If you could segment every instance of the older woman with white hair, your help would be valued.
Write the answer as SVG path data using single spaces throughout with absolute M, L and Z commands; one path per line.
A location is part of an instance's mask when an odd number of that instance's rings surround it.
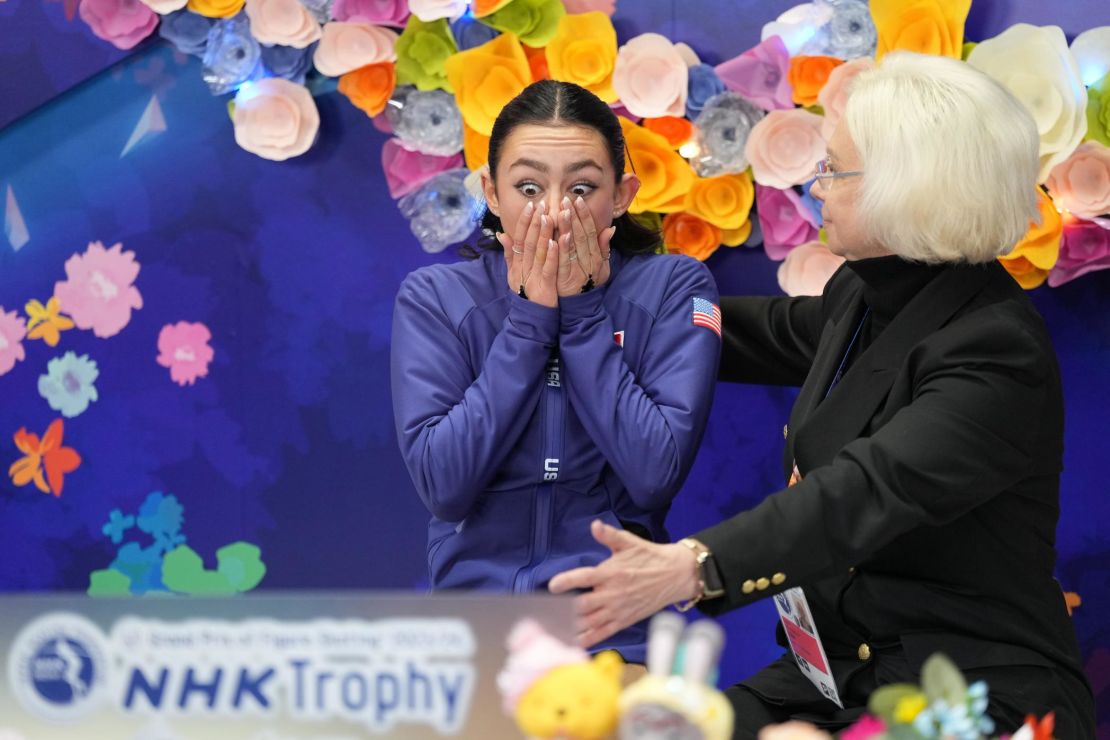
M 884 684 L 919 681 L 923 661 L 936 652 L 946 653 L 970 679 L 989 683 L 989 712 L 998 732 L 1014 731 L 1027 713 L 1055 712 L 1057 737 L 1094 737 L 1094 704 L 1060 587 L 1053 577 L 1063 434 L 1062 392 L 1055 354 L 1042 318 L 995 258 L 1009 251 L 1037 217 L 1038 132 L 1031 115 L 1006 89 L 962 61 L 898 52 L 857 78 L 842 118 L 815 173 L 830 249 L 848 259 L 819 297 L 724 297 L 721 379 L 728 381 L 802 386 L 784 432 L 786 486 L 754 507 L 674 544 L 654 544 L 594 521 L 592 532 L 613 554 L 598 566 L 567 571 L 550 582 L 554 593 L 585 589 L 577 598 L 582 642 L 588 646 L 672 603 L 692 604 L 713 615 L 773 596 L 782 617 L 777 638 L 789 653 L 727 692 L 737 710 L 737 737 L 751 737 L 765 725 L 797 717 L 837 730 L 864 712 L 869 694 Z

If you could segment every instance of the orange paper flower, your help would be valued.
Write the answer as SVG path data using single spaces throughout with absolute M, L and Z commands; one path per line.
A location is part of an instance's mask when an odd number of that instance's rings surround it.
M 647 129 L 664 137 L 673 148 L 677 149 L 694 138 L 694 126 L 688 119 L 672 116 L 643 119 L 642 124 Z
M 733 231 L 741 228 L 748 219 L 755 195 L 754 186 L 749 172 L 738 174 L 728 174 L 707 178 L 697 178 L 685 197 L 684 206 L 686 211 L 712 224 L 722 230 Z
M 721 243 L 721 230 L 712 224 L 692 214 L 684 212 L 669 213 L 663 220 L 663 239 L 668 252 L 678 254 L 685 254 L 701 261 L 705 260 L 715 252 Z
M 488 157 L 490 137 L 479 133 L 463 122 L 464 136 L 464 155 L 467 168 L 472 171 L 476 170 L 488 162 Z
M 560 21 L 555 37 L 550 41 L 545 50 L 548 65 L 553 79 L 575 83 L 589 90 L 606 102 L 611 103 L 618 99 L 612 85 L 612 76 L 617 54 L 617 35 L 609 17 L 604 13 L 595 11 L 576 15 L 564 15 Z
M 1041 225 L 1031 223 L 1028 232 L 1009 254 L 999 257 L 1001 264 L 1022 287 L 1027 290 L 1035 288 L 1044 283 L 1050 270 L 1057 262 L 1063 230 L 1063 222 L 1053 203 L 1043 191 L 1038 188 L 1038 205 L 1041 217 Z
M 877 44 L 876 59 L 881 59 L 886 53 L 896 50 L 905 50 L 960 59 L 963 48 L 964 27 L 972 0 L 871 0 L 870 8 L 877 32 Z
M 627 155 L 632 164 L 626 163 L 626 172 L 633 172 L 640 178 L 641 186 L 628 211 L 635 214 L 650 211 L 668 213 L 682 210 L 685 195 L 693 184 L 695 176 L 688 163 L 674 151 L 664 137 L 635 124 L 623 117 L 619 117 L 625 139 Z
M 80 456 L 71 448 L 63 446 L 64 425 L 60 418 L 51 423 L 41 441 L 36 434 L 27 432 L 25 428 L 21 428 L 13 436 L 14 442 L 24 456 L 9 467 L 9 475 L 15 485 L 22 486 L 32 482 L 41 492 L 60 497 L 64 484 L 64 476 L 77 469 L 81 462 Z
M 504 33 L 484 44 L 450 56 L 445 63 L 447 78 L 454 91 L 464 121 L 479 133 L 487 136 L 491 134 L 494 121 L 504 106 L 531 82 L 532 74 L 526 57 L 520 43 L 512 34 Z
M 522 45 L 527 60 L 532 74 L 532 82 L 547 79 L 551 79 L 552 77 L 544 48 Z
M 818 94 L 825 85 L 833 69 L 845 62 L 843 60 L 827 56 L 796 56 L 791 58 L 788 77 L 792 87 L 793 102 L 803 106 L 813 106 L 817 101 Z
M 392 95 L 396 82 L 395 65 L 391 62 L 383 62 L 365 66 L 341 76 L 338 83 L 338 91 L 349 99 L 353 105 L 372 117 L 382 112 Z

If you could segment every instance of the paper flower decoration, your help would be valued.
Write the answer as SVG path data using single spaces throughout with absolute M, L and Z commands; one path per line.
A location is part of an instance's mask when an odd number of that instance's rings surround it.
M 460 242 L 472 234 L 484 209 L 484 205 L 473 198 L 467 190 L 464 183 L 467 173 L 463 168 L 438 174 L 417 190 L 401 199 L 398 204 L 402 214 L 410 220 L 410 227 L 426 252 L 440 252 L 449 245 Z
M 1050 287 L 1057 287 L 1090 272 L 1110 268 L 1110 230 L 1090 221 L 1078 220 L 1064 226 L 1059 257 L 1049 274 L 1047 282 Z
M 91 402 L 98 400 L 98 394 L 95 384 L 99 374 L 97 364 L 86 355 L 79 356 L 71 351 L 49 361 L 46 374 L 39 376 L 38 383 L 39 394 L 45 399 L 53 410 L 57 411 L 67 418 L 73 418 L 84 412 Z
M 755 124 L 763 118 L 764 112 L 742 96 L 731 92 L 726 92 L 709 99 L 696 120 L 696 134 L 697 154 L 693 161 L 694 168 L 699 175 L 706 177 L 727 173 L 743 172 L 749 165 L 745 150 L 750 133 Z
M 685 196 L 694 182 L 694 174 L 688 164 L 671 147 L 665 138 L 625 119 L 620 118 L 631 168 L 640 179 L 641 185 L 629 208 L 629 213 L 638 214 L 647 211 L 668 213 L 682 210 Z
M 818 235 L 818 231 L 800 197 L 791 189 L 783 190 L 756 184 L 756 195 L 757 211 L 764 240 L 764 249 L 770 259 L 777 261 L 784 259 L 788 252 L 799 244 L 816 240 Z
M 795 103 L 804 106 L 813 106 L 817 101 L 818 93 L 826 84 L 832 71 L 837 67 L 843 64 L 843 60 L 827 56 L 796 56 L 791 58 L 789 69 L 788 78 L 792 88 L 792 98 Z
M 1040 223 L 1030 223 L 1028 232 L 1008 254 L 999 257 L 1000 263 L 1024 289 L 1032 289 L 1044 283 L 1051 269 L 1056 263 L 1058 258 L 1063 228 L 1061 217 L 1052 201 L 1038 188 L 1038 207 L 1040 215 Z
M 190 10 L 201 15 L 211 18 L 231 18 L 237 15 L 243 8 L 244 4 L 244 0 L 188 0 L 186 7 Z
M 822 30 L 822 53 L 845 60 L 849 60 L 861 57 L 870 57 L 875 53 L 877 45 L 877 30 L 868 4 L 863 0 L 839 0 L 834 4 L 832 17 L 829 22 Z
M 219 20 L 211 27 L 202 59 L 203 67 L 202 75 L 213 94 L 220 95 L 231 91 L 260 75 L 261 47 L 250 33 L 249 21 L 244 15 L 233 18 Z
M 182 10 L 162 16 L 158 31 L 161 37 L 170 42 L 179 52 L 195 56 L 202 56 L 207 44 L 208 36 L 213 20 L 187 10 Z
M 487 136 L 491 134 L 494 120 L 504 106 L 532 82 L 530 67 L 520 44 L 511 34 L 504 34 L 481 46 L 457 53 L 448 59 L 445 66 L 448 80 L 455 93 L 457 102 L 463 118 L 469 126 L 479 133 Z
M 824 40 L 819 40 L 821 31 L 832 19 L 833 5 L 827 2 L 804 2 L 785 11 L 774 21 L 767 23 L 762 27 L 760 39 L 762 43 L 774 36 L 778 36 L 790 55 L 807 53 L 815 42 L 822 45 Z
M 115 335 L 129 323 L 132 311 L 142 307 L 143 301 L 140 293 L 134 284 L 140 269 L 132 251 L 123 252 L 120 242 L 106 250 L 100 241 L 90 243 L 84 253 L 71 256 L 65 263 L 66 280 L 56 282 L 53 296 L 58 299 L 60 309 L 71 317 L 77 327 L 84 330 L 91 329 L 97 337 L 107 338 Z
M 245 9 L 253 36 L 260 44 L 288 46 L 303 49 L 321 38 L 320 25 L 298 0 L 246 0 Z
M 968 63 L 1001 82 L 1025 104 L 1035 120 L 1040 136 L 1040 157 L 1041 167 L 1038 182 L 1043 182 L 1053 167 L 1067 158 L 1083 138 L 1087 128 L 1086 117 L 1087 93 L 1081 82 L 1078 67 L 1068 48 L 1063 32 L 1058 26 L 1038 27 L 1027 24 L 1015 24 L 998 36 L 979 43 L 969 54 Z
M 1051 171 L 1046 185 L 1057 206 L 1083 218 L 1090 219 L 1100 215 L 1110 213 L 1110 148 L 1097 141 L 1084 141 L 1070 156 Z
M 262 46 L 261 51 L 261 60 L 263 65 L 268 72 L 268 76 L 280 77 L 299 84 L 304 84 L 305 79 L 312 66 L 312 57 L 314 53 L 314 47 L 310 46 L 303 48 L 299 48 L 288 46 Z
M 821 295 L 828 280 L 845 261 L 843 257 L 833 254 L 827 246 L 818 241 L 810 241 L 797 246 L 787 253 L 777 272 L 777 278 L 780 288 L 789 296 L 814 296 Z
M 687 64 L 672 42 L 660 34 L 646 33 L 631 39 L 618 50 L 613 75 L 613 86 L 623 106 L 637 117 L 683 116 L 685 112 L 688 83 Z
M 314 65 L 320 73 L 329 76 L 339 76 L 371 64 L 396 61 L 395 48 L 399 36 L 392 30 L 367 24 L 334 21 L 323 26 L 322 36 L 314 56 Z
M 674 212 L 666 215 L 663 220 L 662 229 L 664 244 L 668 252 L 675 254 L 683 254 L 702 261 L 707 259 L 720 247 L 722 234 L 718 227 L 692 214 L 685 212 Z
M 857 75 L 866 70 L 873 69 L 875 65 L 874 61 L 869 58 L 859 58 L 838 66 L 830 71 L 828 79 L 817 95 L 817 104 L 821 106 L 824 112 L 821 128 L 822 137 L 827 141 L 831 136 L 844 111 L 847 102 L 849 90 L 849 84 Z
M 685 118 L 666 116 L 666 117 L 642 119 L 641 124 L 650 131 L 659 134 L 665 138 L 673 149 L 678 149 L 687 143 L 693 140 L 695 131 L 693 125 Z
M 160 15 L 165 15 L 180 10 L 185 7 L 187 0 L 140 0 L 149 8 Z
M 383 62 L 377 64 L 369 65 L 343 75 L 338 82 L 338 91 L 350 100 L 353 105 L 372 117 L 381 113 L 390 99 L 395 89 L 395 78 L 394 63 Z
M 429 22 L 441 19 L 451 19 L 459 17 L 467 11 L 468 0 L 409 0 L 409 8 L 412 14 L 420 20 L 425 22 Z
M 319 128 L 319 116 L 314 100 L 305 87 L 280 78 L 265 78 L 242 88 L 236 94 L 233 118 L 236 142 L 244 149 L 265 159 L 280 161 L 303 154 L 313 143 Z
M 1088 104 L 1086 114 L 1088 125 L 1087 137 L 1110 147 L 1110 72 L 1106 76 L 1088 88 Z
M 706 64 L 698 63 L 688 68 L 688 89 L 686 107 L 686 114 L 689 119 L 693 120 L 697 118 L 709 100 L 727 89 L 723 81 L 721 81 L 713 67 Z
M 396 44 L 398 85 L 413 85 L 422 90 L 444 89 L 450 92 L 453 88 L 446 75 L 445 62 L 458 51 L 454 39 L 445 20 L 426 22 L 412 16 Z
M 458 50 L 470 49 L 488 42 L 497 36 L 500 32 L 469 15 L 465 15 L 451 22 L 450 29 Z
M 153 32 L 158 23 L 158 15 L 149 7 L 139 0 L 82 0 L 78 6 L 78 12 L 81 18 L 90 28 L 95 35 L 121 49 L 130 49 Z
M 542 47 L 549 43 L 556 33 L 560 22 L 566 13 L 562 0 L 514 0 L 490 14 L 482 16 L 482 22 L 498 30 L 516 35 L 522 43 L 532 47 Z
M 214 351 L 209 344 L 211 337 L 210 330 L 202 323 L 180 321 L 175 324 L 164 326 L 160 331 L 157 342 L 159 353 L 156 359 L 159 365 L 169 368 L 172 380 L 182 386 L 195 384 L 197 379 L 207 376 L 209 366 L 214 356 Z
M 617 98 L 612 79 L 617 53 L 617 36 L 609 17 L 599 11 L 574 15 L 564 15 L 559 22 L 557 32 L 545 48 L 545 55 L 548 69 L 551 79 L 573 82 L 589 90 L 604 101 L 612 104 Z
M 335 20 L 402 27 L 409 16 L 409 5 L 407 0 L 336 0 L 331 7 L 331 18 Z
M 880 59 L 887 53 L 897 49 L 961 59 L 965 24 L 972 0 L 880 0 L 871 0 L 870 9 L 877 32 L 876 58 Z
M 772 36 L 766 40 L 736 57 L 717 66 L 715 70 L 729 90 L 738 93 L 765 110 L 793 108 L 792 95 L 789 79 L 789 55 L 780 37 Z
M 562 0 L 568 14 L 577 14 L 591 12 L 595 11 L 602 12 L 611 17 L 614 13 L 616 8 L 616 0 Z
M 26 335 L 26 322 L 16 311 L 6 312 L 0 306 L 0 375 L 4 375 L 12 369 L 17 361 L 22 361 L 26 356 L 22 341 Z
M 747 221 L 754 201 L 754 186 L 750 175 L 744 173 L 723 175 L 710 178 L 699 178 L 695 180 L 684 200 L 684 210 L 725 231 L 737 230 Z
M 479 133 L 464 123 L 464 155 L 467 168 L 473 171 L 487 164 L 490 137 Z
M 462 168 L 464 160 L 457 154 L 450 156 L 437 156 L 429 155 L 407 149 L 396 139 L 390 139 L 382 148 L 382 164 L 391 198 L 398 199 L 416 190 L 441 172 Z
M 407 148 L 430 155 L 447 156 L 455 154 L 463 148 L 463 125 L 459 110 L 450 94 L 440 90 L 420 91 L 409 88 L 398 88 L 386 110 L 386 116 L 395 134 Z
M 1089 29 L 1077 35 L 1069 47 L 1079 67 L 1083 84 L 1089 87 L 1110 73 L 1110 25 L 1106 25 Z
M 821 117 L 801 109 L 771 111 L 767 116 L 755 124 L 747 141 L 745 155 L 751 163 L 754 179 L 758 184 L 782 189 L 801 184 L 812 178 L 815 163 L 825 157 L 825 142 L 821 135 Z

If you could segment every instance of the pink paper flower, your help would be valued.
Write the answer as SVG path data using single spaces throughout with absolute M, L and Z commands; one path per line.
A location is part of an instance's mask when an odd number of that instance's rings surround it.
M 688 85 L 688 67 L 681 54 L 672 42 L 662 35 L 654 33 L 645 33 L 631 39 L 618 50 L 612 78 L 613 87 L 623 105 L 627 110 L 640 117 L 684 116 Z
M 1050 287 L 1057 287 L 1089 272 L 1110 268 L 1110 230 L 1090 221 L 1077 220 L 1064 226 L 1058 261 L 1049 273 L 1047 280 Z
M 250 21 L 250 32 L 260 44 L 289 46 L 300 49 L 305 48 L 321 38 L 320 24 L 298 0 L 246 0 L 245 11 Z
M 111 43 L 119 49 L 131 49 L 155 30 L 159 19 L 157 14 L 139 0 L 81 0 L 78 10 L 80 16 L 96 36 Z
M 744 153 L 752 167 L 754 181 L 762 185 L 783 189 L 804 183 L 812 178 L 815 164 L 826 155 L 825 142 L 821 135 L 821 117 L 803 109 L 774 110 L 754 125 L 746 143 Z
M 244 149 L 265 159 L 280 161 L 303 154 L 312 145 L 319 128 L 319 114 L 312 96 L 305 87 L 281 78 L 266 78 L 240 88 L 236 95 L 233 119 L 235 140 Z
M 827 246 L 818 241 L 812 241 L 799 245 L 788 252 L 778 270 L 777 277 L 781 289 L 790 296 L 814 296 L 821 295 L 825 285 L 834 272 L 844 263 L 845 259 L 832 253 Z
M 382 163 L 391 197 L 397 199 L 417 189 L 437 174 L 447 170 L 459 168 L 464 166 L 462 155 L 458 154 L 451 156 L 435 156 L 405 149 L 398 139 L 392 138 L 385 143 L 382 150 Z
M 364 23 L 332 21 L 323 27 L 322 36 L 314 54 L 314 65 L 319 72 L 327 76 L 337 77 L 367 65 L 396 60 L 395 45 L 399 35 L 392 30 Z
M 578 14 L 595 11 L 602 12 L 611 17 L 613 16 L 616 8 L 616 0 L 563 0 L 566 10 L 568 14 Z
M 757 210 L 763 235 L 765 252 L 770 259 L 777 261 L 783 260 L 791 249 L 798 245 L 817 239 L 818 231 L 812 215 L 803 203 L 801 197 L 791 189 L 782 190 L 757 184 L 755 188 Z
M 862 72 L 874 68 L 875 62 L 871 57 L 861 57 L 847 62 L 834 68 L 817 96 L 817 101 L 824 111 L 824 117 L 822 122 L 821 133 L 826 141 L 830 138 L 844 111 L 849 95 L 851 81 Z
M 118 243 L 106 250 L 100 241 L 90 243 L 84 254 L 74 254 L 65 262 L 66 280 L 55 283 L 54 294 L 62 312 L 69 315 L 79 329 L 92 329 L 96 337 L 107 338 L 119 333 L 130 321 L 132 310 L 143 307 L 142 295 L 133 284 L 141 268 L 132 251 L 122 252 L 122 244 Z
M 886 731 L 886 726 L 882 719 L 869 715 L 865 714 L 856 722 L 852 726 L 841 732 L 839 736 L 840 740 L 869 740 L 880 736 Z
M 734 58 L 716 66 L 715 71 L 728 88 L 766 110 L 793 109 L 792 88 L 788 80 L 789 54 L 780 36 L 771 36 L 764 41 Z
M 1088 219 L 1110 212 L 1110 148 L 1098 141 L 1090 140 L 1081 143 L 1069 157 L 1051 170 L 1046 185 L 1056 205 L 1070 211 L 1077 216 Z
M 25 359 L 25 352 L 22 342 L 26 334 L 26 322 L 16 311 L 6 312 L 0 306 L 0 375 L 4 375 L 13 368 L 16 362 Z
M 192 323 L 181 321 L 175 324 L 164 326 L 160 332 L 157 341 L 159 353 L 156 359 L 159 365 L 169 368 L 172 380 L 182 386 L 194 384 L 198 378 L 207 376 L 209 364 L 214 356 L 214 351 L 209 344 L 211 333 L 203 323 Z
M 334 20 L 347 21 L 403 27 L 409 16 L 409 8 L 407 0 L 336 0 L 331 10 L 331 15 Z

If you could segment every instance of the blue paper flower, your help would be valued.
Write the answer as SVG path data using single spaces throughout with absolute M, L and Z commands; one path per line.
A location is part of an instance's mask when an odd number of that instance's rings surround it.
M 448 156 L 458 153 L 463 147 L 463 128 L 461 115 L 453 95 L 441 90 L 419 91 L 409 86 L 403 86 L 396 90 L 385 112 L 396 136 L 410 149 L 431 155 Z
M 214 21 L 206 17 L 191 11 L 184 9 L 162 16 L 159 28 L 159 34 L 173 45 L 179 52 L 199 57 L 203 56 L 208 40 L 208 35 Z
M 822 203 L 812 196 L 811 191 L 817 179 L 812 179 L 803 185 L 802 203 L 814 216 L 818 227 L 823 226 L 823 218 L 821 213 Z
M 471 235 L 479 222 L 484 206 L 467 191 L 464 182 L 469 171 L 461 168 L 440 173 L 416 191 L 402 198 L 398 204 L 403 215 L 410 220 L 410 227 L 426 252 L 438 252 L 450 245 L 461 242 Z
M 831 3 L 833 7 L 833 15 L 830 21 L 822 30 L 826 35 L 827 54 L 847 60 L 856 58 L 874 56 L 877 44 L 877 32 L 867 3 L 863 0 L 836 0 Z
M 463 51 L 484 44 L 501 34 L 499 31 L 475 19 L 470 13 L 466 13 L 449 25 L 459 51 Z
M 701 63 L 688 68 L 688 94 L 686 108 L 687 117 L 693 120 L 700 114 L 706 102 L 714 96 L 725 91 L 726 87 L 717 74 L 713 67 L 707 64 Z
M 98 393 L 94 384 L 99 374 L 97 364 L 86 355 L 78 356 L 71 351 L 49 361 L 46 374 L 39 377 L 38 384 L 38 391 L 51 407 L 67 418 L 73 418 L 86 410 L 90 402 L 98 400 Z
M 704 178 L 721 174 L 743 172 L 749 164 L 744 153 L 746 143 L 752 127 L 764 117 L 764 111 L 739 94 L 726 91 L 711 98 L 706 102 L 695 122 L 699 155 L 691 162 L 698 174 Z
M 261 75 L 260 57 L 261 47 L 250 33 L 249 22 L 243 13 L 232 18 L 217 21 L 210 29 L 206 48 L 203 55 L 203 77 L 213 94 L 220 95 L 234 90 L 244 83 Z
M 316 47 L 315 43 L 303 49 L 279 45 L 261 47 L 261 61 L 271 76 L 283 78 L 304 85 L 306 74 L 312 67 L 312 59 Z
M 149 494 L 139 510 L 137 525 L 140 530 L 152 535 L 158 544 L 168 544 L 175 540 L 179 534 L 183 520 L 183 508 L 172 494 L 167 496 L 158 490 Z
M 135 517 L 130 515 L 124 516 L 118 508 L 111 511 L 109 515 L 109 521 L 102 528 L 102 532 L 111 539 L 112 543 L 119 544 L 122 540 L 123 536 L 126 531 L 135 525 Z

